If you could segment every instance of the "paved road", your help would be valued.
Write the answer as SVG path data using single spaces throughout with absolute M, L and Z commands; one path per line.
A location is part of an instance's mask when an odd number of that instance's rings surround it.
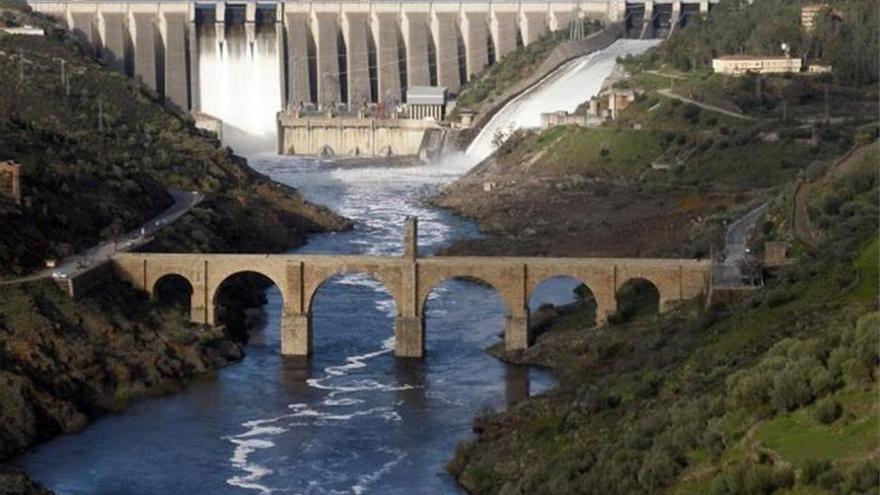
M 753 121 L 757 120 L 756 118 L 732 111 L 716 106 L 704 103 L 673 93 L 670 88 L 656 90 L 658 93 L 669 98 L 676 99 L 686 103 L 690 103 L 707 110 L 723 114 L 732 117 L 740 119 Z
M 44 270 L 35 274 L 10 280 L 0 281 L 0 285 L 7 285 L 25 283 L 51 277 L 66 278 L 85 271 L 109 260 L 116 252 L 127 251 L 140 246 L 152 240 L 154 234 L 175 221 L 201 202 L 204 197 L 200 193 L 175 190 L 169 190 L 169 194 L 174 198 L 175 204 L 136 230 L 130 232 L 114 241 L 106 241 L 77 254 L 64 259 L 62 263 L 54 268 Z
M 748 236 L 755 226 L 758 220 L 768 208 L 767 203 L 763 203 L 729 225 L 725 237 L 725 244 L 722 261 L 716 265 L 716 269 L 713 282 L 717 285 L 744 285 L 750 282 L 742 271 L 741 264 L 750 255 L 747 246 Z

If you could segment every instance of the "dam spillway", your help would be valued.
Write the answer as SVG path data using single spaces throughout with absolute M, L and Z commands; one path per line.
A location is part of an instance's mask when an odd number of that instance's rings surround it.
M 574 18 L 623 23 L 637 33 L 650 32 L 655 12 L 669 13 L 675 23 L 684 22 L 688 12 L 707 13 L 715 0 L 698 0 L 690 3 L 670 0 L 542 0 L 511 0 L 480 2 L 435 1 L 429 2 L 373 0 L 357 1 L 237 2 L 158 0 L 65 1 L 29 0 L 34 10 L 59 18 L 106 62 L 119 68 L 183 110 L 202 112 L 222 120 L 224 141 L 237 141 L 235 135 L 245 135 L 262 149 L 273 149 L 277 133 L 277 111 L 305 107 L 324 112 L 356 109 L 371 103 L 390 108 L 404 102 L 407 87 L 443 86 L 454 96 L 460 87 L 486 67 L 517 48 L 535 42 L 547 32 L 567 29 Z

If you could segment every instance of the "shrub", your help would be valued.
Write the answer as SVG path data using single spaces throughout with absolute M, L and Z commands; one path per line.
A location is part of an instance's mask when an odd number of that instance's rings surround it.
M 638 474 L 639 483 L 649 492 L 654 492 L 672 483 L 675 479 L 681 467 L 677 462 L 664 452 L 657 450 L 653 450 L 646 458 L 642 464 Z
M 840 491 L 847 494 L 866 493 L 878 493 L 877 487 L 880 486 L 880 469 L 873 463 L 869 461 L 860 464 L 848 471 L 843 479 L 842 487 Z
M 828 490 L 832 490 L 839 484 L 844 480 L 840 473 L 833 469 L 830 469 L 818 475 L 816 479 L 816 484 L 822 488 Z
M 830 398 L 826 398 L 818 404 L 814 414 L 815 419 L 819 422 L 827 425 L 832 423 L 841 417 L 843 410 L 839 402 Z
M 772 403 L 777 410 L 785 411 L 789 411 L 810 403 L 813 399 L 812 392 L 808 383 L 804 376 L 792 369 L 785 369 L 776 376 L 773 380 L 773 390 Z
M 831 469 L 831 462 L 827 460 L 811 459 L 806 460 L 801 471 L 801 483 L 806 484 L 813 484 L 821 474 Z

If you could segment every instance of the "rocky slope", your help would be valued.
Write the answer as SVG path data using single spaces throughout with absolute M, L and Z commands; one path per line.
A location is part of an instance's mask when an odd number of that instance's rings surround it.
M 34 24 L 47 28 L 48 37 L 0 35 L 0 160 L 14 160 L 22 165 L 23 205 L 0 202 L 0 278 L 29 273 L 40 267 L 46 258 L 61 257 L 140 225 L 171 204 L 167 189 L 199 190 L 207 199 L 163 232 L 146 249 L 169 251 L 279 252 L 304 243 L 309 233 L 349 228 L 350 223 L 327 209 L 306 202 L 297 192 L 257 174 L 211 136 L 195 129 L 190 118 L 166 106 L 142 86 L 101 64 L 52 20 L 34 14 L 18 0 L 1 0 L 0 25 Z M 75 302 L 49 281 L 29 284 L 0 286 L 0 461 L 8 460 L 39 441 L 80 429 L 98 415 L 120 409 L 133 399 L 175 390 L 192 379 L 242 357 L 246 332 L 241 328 L 204 329 L 191 326 L 184 311 L 152 302 L 115 280 Z M 43 493 L 20 472 L 4 466 L 0 470 L 0 493 Z M 234 322 L 244 322 L 245 307 L 261 303 L 258 298 L 234 297 L 225 302 Z

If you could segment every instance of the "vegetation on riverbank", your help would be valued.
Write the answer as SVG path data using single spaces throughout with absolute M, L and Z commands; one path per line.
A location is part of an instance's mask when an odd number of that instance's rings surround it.
M 560 386 L 549 394 L 531 399 L 507 412 L 484 416 L 475 422 L 476 440 L 462 445 L 449 467 L 471 493 L 530 493 L 823 494 L 874 493 L 878 488 L 877 452 L 880 412 L 877 405 L 880 333 L 877 221 L 880 192 L 875 162 L 869 171 L 861 165 L 848 169 L 812 200 L 817 223 L 826 226 L 824 243 L 817 249 L 804 252 L 799 262 L 768 278 L 767 287 L 738 304 L 707 309 L 697 300 L 664 315 L 636 318 L 632 322 L 591 329 L 589 311 L 567 313 L 544 331 L 533 348 L 505 359 L 553 367 L 560 379 Z
M 37 25 L 47 30 L 47 37 L 0 35 L 0 160 L 14 160 L 22 165 L 22 206 L 0 200 L 0 276 L 7 278 L 35 271 L 49 258 L 60 258 L 138 227 L 173 203 L 167 189 L 198 190 L 207 198 L 177 222 L 163 230 L 147 249 L 169 251 L 278 252 L 303 243 L 309 233 L 349 227 L 349 222 L 326 209 L 306 202 L 297 192 L 258 174 L 210 135 L 194 128 L 190 117 L 165 104 L 150 91 L 95 59 L 69 34 L 51 20 L 33 13 L 19 0 L 1 0 L 0 25 Z M 41 441 L 77 430 L 97 415 L 123 407 L 132 399 L 177 389 L 187 381 L 242 357 L 243 328 L 198 329 L 189 324 L 187 311 L 146 300 L 123 282 L 108 280 L 101 289 L 74 302 L 50 281 L 0 287 L 0 462 Z M 235 288 L 255 283 L 244 279 L 218 299 L 233 323 L 244 323 L 244 308 L 260 302 L 252 295 L 240 298 Z M 37 489 L 19 472 L 0 467 L 0 493 L 37 493 Z

